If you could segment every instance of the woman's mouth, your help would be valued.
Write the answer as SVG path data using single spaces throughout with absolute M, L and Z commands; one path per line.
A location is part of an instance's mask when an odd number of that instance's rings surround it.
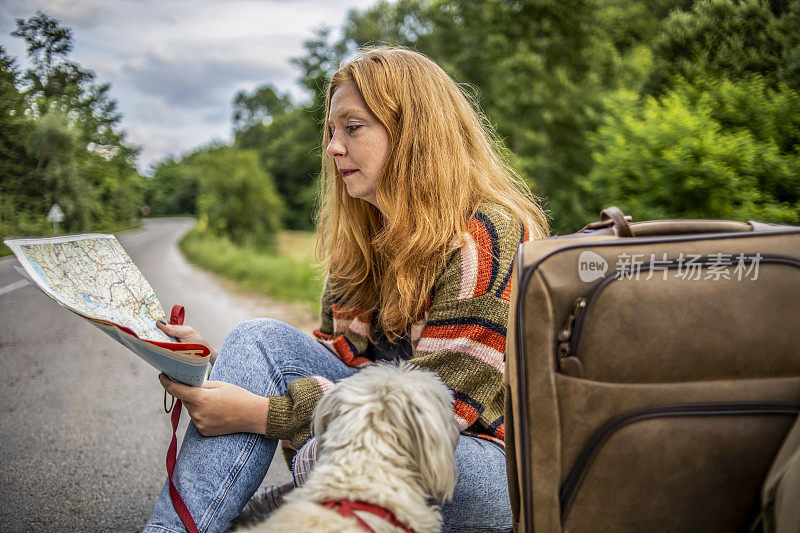
M 357 169 L 340 169 L 339 171 L 343 178 L 357 171 Z

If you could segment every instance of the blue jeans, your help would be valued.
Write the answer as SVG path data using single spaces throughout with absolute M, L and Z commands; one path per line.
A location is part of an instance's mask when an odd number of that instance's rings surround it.
M 201 532 L 224 532 L 262 482 L 270 464 L 278 441 L 250 433 L 240 433 L 204 438 L 191 422 L 188 427 L 178 456 L 173 480 Z M 290 382 L 299 377 L 318 375 L 335 382 L 358 371 L 349 367 L 315 340 L 291 326 L 276 320 L 260 319 L 239 323 L 226 337 L 209 379 L 232 383 L 260 395 L 285 395 Z M 511 531 L 511 514 L 506 481 L 504 452 L 497 446 L 481 439 L 461 436 L 456 452 L 459 476 L 453 500 L 442 507 L 445 531 Z M 186 531 L 172 505 L 166 482 L 143 532 L 180 532 Z

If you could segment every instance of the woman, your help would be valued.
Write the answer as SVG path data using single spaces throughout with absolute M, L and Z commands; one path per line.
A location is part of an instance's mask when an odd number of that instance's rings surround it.
M 176 485 L 201 531 L 225 530 L 263 480 L 279 439 L 287 440 L 302 458 L 311 447 L 310 417 L 317 400 L 336 382 L 377 359 L 406 359 L 438 373 L 455 394 L 454 411 L 463 433 L 456 452 L 460 475 L 453 500 L 442 508 L 446 531 L 503 531 L 512 529 L 505 473 L 502 373 L 513 259 L 519 242 L 547 235 L 546 217 L 517 175 L 507 166 L 488 128 L 460 89 L 441 68 L 421 54 L 403 49 L 376 48 L 364 51 L 334 74 L 327 90 L 322 173 L 323 191 L 318 229 L 318 250 L 328 278 L 322 297 L 322 325 L 315 333 L 319 343 L 288 325 L 272 320 L 253 320 L 238 325 L 228 334 L 205 387 L 190 388 L 160 376 L 166 391 L 183 400 L 193 420 L 185 436 L 176 469 Z M 146 531 L 182 531 L 165 485 Z M 163 327 L 183 340 L 203 340 L 191 327 Z M 295 460 L 295 475 L 304 461 Z

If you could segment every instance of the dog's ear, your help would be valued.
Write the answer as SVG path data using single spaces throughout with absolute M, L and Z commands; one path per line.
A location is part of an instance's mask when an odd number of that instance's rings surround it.
M 439 378 L 432 375 L 422 377 L 432 381 L 425 394 L 416 394 L 408 399 L 407 407 L 403 411 L 407 421 L 404 428 L 408 436 L 407 441 L 403 443 L 410 453 L 410 457 L 418 462 L 421 480 L 432 498 L 442 502 L 452 497 L 458 474 L 454 453 L 459 437 L 459 433 L 452 409 L 452 397 Z

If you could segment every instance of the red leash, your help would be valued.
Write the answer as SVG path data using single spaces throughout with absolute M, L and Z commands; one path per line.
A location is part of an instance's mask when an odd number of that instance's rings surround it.
M 400 522 L 393 513 L 386 509 L 376 505 L 361 501 L 336 500 L 336 501 L 323 502 L 321 505 L 336 512 L 344 517 L 351 517 L 355 518 L 361 527 L 367 532 L 374 533 L 374 530 L 360 517 L 353 512 L 356 511 L 365 511 L 373 514 L 408 533 L 414 533 L 414 530 Z
M 175 510 L 189 533 L 199 533 L 198 529 L 187 507 L 181 497 L 173 481 L 173 475 L 176 461 L 177 443 L 177 438 L 176 433 L 180 417 L 182 405 L 181 400 L 173 398 L 175 406 L 171 407 L 171 419 L 173 431 L 172 439 L 168 451 L 166 459 L 166 465 L 169 481 L 169 492 L 172 503 Z M 173 306 L 170 318 L 170 324 L 181 325 L 183 324 L 185 313 L 183 306 L 176 305 Z M 166 408 L 166 390 L 165 393 L 165 411 L 170 412 Z

